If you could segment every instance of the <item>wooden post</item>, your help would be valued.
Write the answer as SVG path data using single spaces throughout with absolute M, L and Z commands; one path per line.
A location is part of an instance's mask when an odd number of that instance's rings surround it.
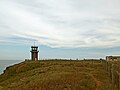
M 108 72 L 108 76 L 111 78 L 112 84 L 112 90 L 114 90 L 114 86 L 115 88 L 116 86 L 117 90 L 120 90 L 120 71 L 119 66 L 116 65 L 110 62 L 103 60 L 105 61 L 101 61 L 101 63 L 106 71 Z
M 117 70 L 116 72 L 116 85 L 118 89 L 119 90 L 119 74 Z
M 108 70 L 107 68 L 108 72 L 108 76 L 110 77 L 110 72 L 111 74 L 110 69 L 110 63 L 108 62 L 107 66 Z
M 112 65 L 111 62 L 109 66 L 110 68 L 109 74 L 111 81 L 112 79 Z
M 118 74 L 119 78 L 118 79 L 118 83 L 119 85 L 118 90 L 120 90 L 120 69 L 118 65 Z
M 108 62 L 106 60 L 106 71 L 108 71 Z
M 119 68 L 120 67 L 116 66 L 116 85 L 118 89 L 119 90 Z
M 119 82 L 118 80 L 119 85 L 118 90 L 120 90 L 120 74 L 118 74 L 119 76 Z
M 114 64 L 112 64 L 112 84 L 114 87 L 115 81 L 114 70 Z

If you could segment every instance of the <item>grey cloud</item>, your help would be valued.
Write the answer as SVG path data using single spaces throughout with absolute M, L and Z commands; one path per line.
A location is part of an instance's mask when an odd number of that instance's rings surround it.
M 34 0 L 36 1 L 30 0 L 25 1 L 21 0 L 7 0 L 5 1 L 0 1 L 0 19 L 1 19 L 0 23 L 0 27 L 1 31 L 0 32 L 0 36 L 2 37 L 0 42 L 7 40 L 22 43 L 24 44 L 25 41 L 31 41 L 29 42 L 37 41 L 38 43 L 46 45 L 52 47 L 73 47 L 71 48 L 80 47 L 102 47 L 106 46 L 111 47 L 119 46 L 120 40 L 119 41 L 120 35 L 120 30 L 119 32 L 120 24 L 120 17 L 119 19 L 120 13 L 120 9 L 119 11 L 120 6 L 117 4 L 118 0 L 112 0 L 108 2 L 107 0 L 95 0 L 91 1 L 87 0 L 74 0 L 76 1 L 70 0 L 40 0 Z M 10 37 L 5 36 L 5 35 L 9 35 Z M 10 39 L 5 39 L 8 38 Z

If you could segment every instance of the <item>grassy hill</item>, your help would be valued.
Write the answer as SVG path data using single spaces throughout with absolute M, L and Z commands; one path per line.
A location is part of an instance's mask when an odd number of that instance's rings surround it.
M 112 90 L 110 89 L 116 90 L 111 84 L 110 77 L 109 79 L 108 74 L 104 69 L 100 61 L 96 60 L 92 61 L 88 61 L 82 60 L 84 61 L 76 60 L 47 60 L 45 61 L 25 61 L 15 65 L 7 67 L 3 74 L 1 75 L 0 76 L 0 90 Z

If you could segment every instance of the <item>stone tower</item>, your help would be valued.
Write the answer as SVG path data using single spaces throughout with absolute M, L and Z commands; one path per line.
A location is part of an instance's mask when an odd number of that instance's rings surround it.
M 39 50 L 38 52 L 38 46 L 31 46 L 31 52 L 30 50 L 31 54 L 31 60 L 38 60 L 38 54 Z

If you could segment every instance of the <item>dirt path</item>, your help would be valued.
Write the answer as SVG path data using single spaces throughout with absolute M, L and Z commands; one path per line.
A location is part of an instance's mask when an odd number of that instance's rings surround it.
M 97 77 L 96 79 L 92 74 L 90 75 L 96 83 L 96 87 L 95 90 L 99 90 L 100 85 L 100 81 L 98 79 L 97 81 Z

